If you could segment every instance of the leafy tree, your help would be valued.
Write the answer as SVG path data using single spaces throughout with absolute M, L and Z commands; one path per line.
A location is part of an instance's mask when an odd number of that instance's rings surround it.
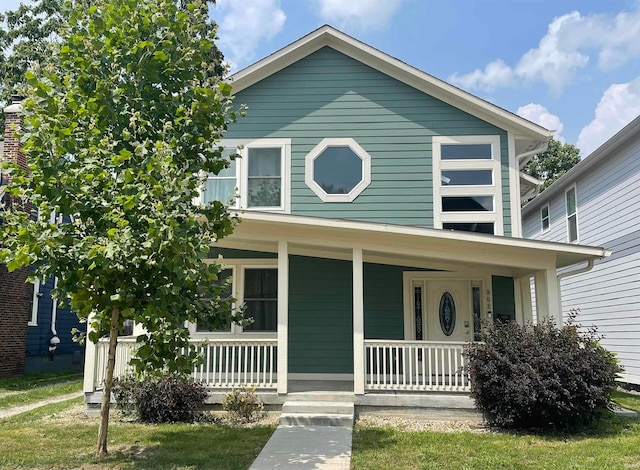
M 552 139 L 549 143 L 548 149 L 544 152 L 535 156 L 525 167 L 524 172 L 544 182 L 541 192 L 563 175 L 576 164 L 580 162 L 579 149 L 573 145 L 567 143 L 563 144 L 556 140 Z
M 50 49 L 60 27 L 64 23 L 65 13 L 62 0 L 37 0 L 32 3 L 21 4 L 17 9 L 0 15 L 0 105 L 10 103 L 11 94 L 22 93 L 25 84 L 25 73 L 32 63 L 44 64 L 52 57 Z M 4 129 L 4 114 L 0 113 L 0 129 Z
M 80 0 L 70 5 L 68 21 L 60 31 L 60 47 L 48 65 L 27 73 L 28 93 L 23 105 L 24 123 L 23 147 L 31 169 L 27 174 L 14 167 L 9 190 L 14 198 L 31 201 L 45 215 L 55 211 L 71 217 L 71 223 L 51 224 L 46 216 L 33 220 L 21 211 L 9 210 L 0 231 L 5 243 L 0 252 L 0 260 L 11 270 L 32 264 L 34 279 L 58 275 L 57 297 L 68 300 L 72 309 L 90 324 L 89 340 L 95 341 L 108 332 L 109 348 L 96 455 L 106 455 L 109 408 L 118 331 L 126 320 L 133 320 L 147 331 L 138 338 L 139 346 L 135 366 L 146 374 L 188 373 L 199 359 L 189 346 L 185 322 L 201 321 L 211 327 L 221 327 L 231 321 L 243 321 L 218 278 L 219 266 L 203 262 L 212 243 L 232 232 L 235 220 L 220 201 L 201 206 L 192 204 L 207 173 L 217 173 L 230 164 L 216 143 L 237 115 L 233 107 L 230 86 L 219 78 L 220 64 L 212 60 L 216 27 L 209 22 L 207 3 L 197 0 L 185 5 L 173 0 Z
M 21 4 L 17 9 L 8 11 L 0 14 L 0 105 L 10 103 L 12 94 L 22 94 L 26 85 L 25 74 L 33 64 L 46 64 L 52 57 L 51 48 L 56 46 L 59 39 L 58 32 L 66 22 L 70 11 L 63 0 L 36 0 Z M 220 77 L 223 73 L 223 57 L 219 49 L 213 47 L 209 52 L 211 62 L 214 66 L 213 73 Z M 4 129 L 4 114 L 0 113 L 0 129 Z M 181 0 L 180 5 L 184 10 L 188 2 Z M 215 25 L 211 23 L 206 27 L 213 29 Z

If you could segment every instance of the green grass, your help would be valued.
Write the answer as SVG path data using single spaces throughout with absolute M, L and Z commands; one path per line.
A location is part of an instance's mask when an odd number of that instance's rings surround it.
M 578 434 L 566 435 L 547 435 L 504 433 L 440 433 L 428 431 L 418 432 L 404 432 L 388 427 L 372 427 L 354 426 L 352 468 L 372 470 L 379 469 L 547 469 L 640 469 L 640 420 L 625 419 L 609 415 L 593 425 L 590 429 Z M 640 411 L 640 396 L 617 392 L 613 398 L 621 406 Z
M 4 396 L 0 396 L 0 410 L 4 410 L 13 407 L 32 404 L 33 403 L 51 398 L 76 392 L 79 393 L 82 391 L 82 380 L 76 380 L 71 382 L 68 382 L 31 389 L 26 391 Z
M 14 392 L 30 390 L 34 388 L 82 379 L 82 372 L 75 372 L 65 371 L 63 372 L 33 373 L 28 373 L 21 377 L 9 379 L 0 379 L 0 395 L 9 392 Z
M 97 460 L 93 455 L 97 438 L 98 418 L 91 419 L 69 413 L 77 405 L 82 404 L 82 398 L 73 401 L 50 405 L 0 421 L 0 468 L 51 468 L 56 469 L 85 467 L 89 468 L 140 469 L 244 469 L 248 468 L 276 428 L 268 426 L 246 429 L 210 424 L 193 424 L 145 425 L 121 422 L 112 419 L 109 429 L 109 457 Z

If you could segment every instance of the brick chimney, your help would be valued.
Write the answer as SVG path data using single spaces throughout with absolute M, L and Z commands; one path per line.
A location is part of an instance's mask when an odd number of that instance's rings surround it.
M 29 268 L 23 268 L 9 273 L 4 265 L 0 265 L 0 379 L 24 374 L 26 352 L 27 324 L 30 315 L 31 285 L 25 282 Z M 26 169 L 27 165 L 25 156 L 21 151 L 19 140 L 13 135 L 22 130 L 21 107 L 21 98 L 14 96 L 10 105 L 4 109 L 6 119 L 4 133 L 4 143 L 1 157 L 3 161 L 14 162 Z M 3 177 L 3 183 L 8 182 Z

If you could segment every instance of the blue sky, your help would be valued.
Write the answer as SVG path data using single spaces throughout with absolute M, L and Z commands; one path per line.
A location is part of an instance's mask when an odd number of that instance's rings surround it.
M 323 24 L 329 24 L 362 41 L 437 77 L 556 131 L 559 139 L 579 146 L 585 157 L 640 113 L 640 0 L 349 0 L 219 0 L 211 15 L 219 24 L 220 47 L 235 71 L 287 45 Z
M 324 24 L 329 24 L 362 41 L 437 77 L 556 131 L 558 139 L 577 145 L 585 157 L 640 113 L 640 0 L 293 0 L 218 0 L 211 15 L 219 24 L 219 46 L 235 71 L 283 47 Z M 2 0 L 0 11 L 15 8 L 21 0 Z

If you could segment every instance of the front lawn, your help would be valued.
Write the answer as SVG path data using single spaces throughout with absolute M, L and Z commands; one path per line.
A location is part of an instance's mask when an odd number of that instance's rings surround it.
M 415 432 L 406 432 L 390 427 L 368 427 L 356 425 L 354 429 L 353 442 L 352 468 L 369 470 L 382 469 L 547 469 L 625 469 L 640 468 L 640 421 L 610 416 L 584 432 L 570 435 L 544 435 L 497 432 L 471 433 L 442 433 L 429 431 Z M 623 393 L 615 393 L 617 403 L 640 412 L 640 396 Z
M 143 425 L 112 420 L 109 429 L 109 458 L 97 459 L 93 456 L 97 438 L 98 418 L 85 418 L 82 398 L 67 402 L 50 405 L 0 421 L 0 468 L 32 468 L 61 469 L 86 467 L 91 469 L 102 468 L 127 469 L 139 468 L 172 469 L 247 469 L 275 430 L 275 426 L 260 426 L 253 428 L 239 428 L 214 424 L 195 424 Z

